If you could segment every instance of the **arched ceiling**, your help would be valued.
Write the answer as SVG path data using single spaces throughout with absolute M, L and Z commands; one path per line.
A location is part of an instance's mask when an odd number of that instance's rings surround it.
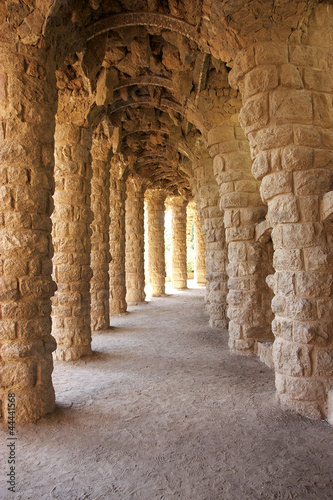
M 223 122 L 226 116 L 234 121 L 239 109 L 240 101 L 228 83 L 228 69 L 225 63 L 232 64 L 232 58 L 239 49 L 258 40 L 270 37 L 286 38 L 299 26 L 307 11 L 318 0 L 248 0 L 46 0 L 42 2 L 35 0 L 6 0 L 0 13 L 8 20 L 14 31 L 3 31 L 2 37 L 13 42 L 19 39 L 25 44 L 54 46 L 58 60 L 58 87 L 64 98 L 70 94 L 75 95 L 82 108 L 92 109 L 96 123 L 105 116 L 115 129 L 112 138 L 112 150 L 127 157 L 131 169 L 153 185 L 157 185 L 174 192 L 190 190 L 188 160 L 196 161 L 191 152 L 191 142 L 198 136 L 205 135 L 209 129 Z

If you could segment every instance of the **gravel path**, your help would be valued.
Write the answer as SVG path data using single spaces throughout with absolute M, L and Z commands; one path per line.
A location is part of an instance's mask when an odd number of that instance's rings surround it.
M 54 383 L 57 396 L 57 411 L 46 419 L 18 428 L 17 465 L 17 493 L 6 492 L 7 452 L 5 447 L 6 431 L 1 431 L 2 449 L 0 499 L 127 500 L 246 500 L 250 499 L 279 500 L 333 500 L 333 429 L 325 422 L 311 421 L 280 409 L 275 401 L 274 374 L 256 359 L 230 355 L 227 346 L 227 333 L 210 329 L 204 309 L 204 289 L 192 288 L 184 292 L 171 291 L 167 297 L 150 299 L 148 304 L 129 308 L 129 314 L 112 318 L 112 328 L 94 334 L 92 357 L 69 363 L 55 362 Z

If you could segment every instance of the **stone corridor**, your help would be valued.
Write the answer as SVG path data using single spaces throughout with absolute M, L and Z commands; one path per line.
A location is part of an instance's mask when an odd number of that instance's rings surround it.
M 35 424 L 27 424 L 18 428 L 19 444 L 17 470 L 20 485 L 15 500 L 114 500 L 331 500 L 333 496 L 333 432 L 327 422 L 315 421 L 282 410 L 275 399 L 274 373 L 254 358 L 231 356 L 227 346 L 227 332 L 208 328 L 208 316 L 204 311 L 204 290 L 190 282 L 190 289 L 181 292 L 166 285 L 167 297 L 150 298 L 146 305 L 129 306 L 129 314 L 115 318 L 111 329 L 98 331 L 93 337 L 93 355 L 73 362 L 56 361 L 53 380 L 57 397 L 57 411 Z M 1 490 L 1 499 L 13 499 Z
M 0 424 L 6 426 L 12 415 L 8 394 L 15 394 L 15 417 L 18 424 L 34 422 L 54 412 L 56 395 L 52 378 L 54 361 L 73 362 L 83 358 L 94 364 L 92 333 L 114 325 L 114 319 L 132 305 L 145 302 L 145 284 L 149 285 L 154 297 L 164 296 L 166 275 L 164 225 L 166 210 L 172 209 L 172 285 L 180 290 L 186 287 L 189 216 L 194 224 L 196 250 L 194 275 L 198 283 L 205 284 L 205 309 L 210 327 L 227 332 L 231 360 L 241 373 L 245 358 L 256 355 L 273 369 L 276 395 L 281 407 L 312 419 L 333 421 L 333 6 L 331 0 L 3 0 L 0 4 Z M 218 387 L 213 401 L 222 399 Z

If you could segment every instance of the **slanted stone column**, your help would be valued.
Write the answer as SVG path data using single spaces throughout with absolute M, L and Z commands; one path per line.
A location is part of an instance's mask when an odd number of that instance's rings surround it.
M 328 55 L 329 49 L 272 42 L 258 44 L 237 56 L 233 71 L 233 83 L 238 85 L 242 92 L 244 103 L 240 118 L 243 127 L 250 141 L 254 161 L 252 169 L 255 178 L 262 179 L 261 194 L 268 206 L 268 216 L 273 228 L 274 262 L 275 274 L 268 279 L 275 295 L 271 305 L 275 316 L 273 323 L 273 331 L 276 337 L 273 349 L 273 357 L 276 373 L 276 383 L 279 399 L 288 406 L 309 417 L 319 418 L 326 415 L 326 399 L 333 382 L 332 359 L 333 321 L 332 272 L 333 259 L 332 222 L 325 221 L 321 210 L 323 195 L 332 189 L 333 182 L 332 159 L 332 118 L 333 114 L 332 71 L 320 67 L 325 64 L 324 49 Z M 316 20 L 309 20 L 309 40 L 321 41 L 325 31 L 322 26 L 316 28 Z M 333 20 L 322 5 L 323 18 L 329 23 Z
M 126 297 L 127 304 L 134 304 L 144 302 L 145 296 L 144 247 L 144 200 L 143 181 L 137 176 L 131 175 L 127 180 L 127 192 L 125 222 L 126 220 L 126 288 L 127 292 Z
M 186 212 L 187 200 L 180 196 L 171 198 L 172 222 L 172 286 L 176 289 L 183 289 L 187 288 L 187 282 L 186 239 Z
M 103 132 L 102 124 L 95 133 L 91 150 L 92 160 L 91 203 L 93 215 L 91 243 L 91 265 L 93 276 L 90 283 L 91 303 L 91 330 L 103 330 L 109 328 L 109 275 L 110 251 L 109 238 L 110 216 L 110 193 L 109 154 L 110 146 L 109 139 Z
M 125 211 L 126 189 L 126 183 L 123 178 L 123 174 L 125 166 L 122 160 L 116 157 L 112 159 L 110 173 L 110 234 L 109 232 L 111 260 L 109 268 L 110 282 L 110 314 L 118 314 L 125 313 L 127 309 L 126 296 L 125 254 Z
M 54 131 L 56 106 L 55 70 L 52 52 L 14 43 L 9 45 L 2 44 L 0 50 L 1 137 L 0 240 L 0 306 L 1 310 L 0 331 L 0 420 L 8 420 L 8 402 L 15 403 L 15 422 L 35 421 L 54 409 L 55 400 L 51 377 L 53 368 L 52 353 L 57 345 L 51 335 L 51 298 L 56 288 L 51 276 L 52 262 L 51 220 L 50 216 L 53 206 Z
M 91 353 L 90 284 L 92 273 L 90 266 L 90 255 L 91 245 L 90 241 L 92 216 L 90 204 L 91 160 L 90 156 L 91 140 L 91 132 L 78 123 L 69 120 L 70 109 L 77 109 L 77 101 L 67 95 L 60 96 L 56 120 L 55 143 L 55 182 L 56 186 L 54 198 L 55 208 L 52 217 L 53 223 L 54 263 L 54 275 L 58 288 L 52 303 L 52 330 L 58 345 L 55 355 L 58 360 L 74 360 Z
M 149 189 L 146 193 L 148 233 L 148 281 L 151 288 L 152 296 L 162 296 L 165 292 L 165 257 L 164 234 L 164 208 L 165 194 L 157 189 Z
M 219 187 L 221 200 L 220 205 L 223 212 L 229 261 L 227 269 L 229 278 L 228 283 L 229 292 L 227 297 L 229 322 L 229 347 L 239 353 L 250 354 L 256 349 L 256 342 L 274 341 L 274 337 L 271 328 L 272 316 L 271 307 L 272 293 L 265 280 L 268 274 L 272 273 L 272 244 L 256 242 L 255 231 L 256 224 L 264 220 L 267 210 L 261 199 L 259 191 L 260 184 L 253 176 L 251 172 L 251 159 L 247 142 L 241 131 L 230 125 L 210 131 L 209 138 L 212 146 L 222 138 L 229 138 L 227 143 L 219 143 L 219 154 L 214 157 L 214 171 Z
M 202 286 L 206 286 L 206 278 L 205 255 L 205 245 L 204 238 L 202 232 L 202 228 L 200 220 L 197 213 L 195 213 L 194 220 L 194 235 L 195 261 L 195 265 L 194 276 L 196 284 Z

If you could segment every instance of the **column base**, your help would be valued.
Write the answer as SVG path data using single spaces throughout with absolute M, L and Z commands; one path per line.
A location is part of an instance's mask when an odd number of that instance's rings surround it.
M 58 347 L 56 351 L 54 353 L 54 359 L 60 361 L 73 361 L 81 358 L 85 356 L 89 356 L 92 354 L 92 350 L 90 345 L 86 346 L 64 347 Z
M 54 411 L 55 407 L 55 394 L 51 383 L 49 386 L 40 387 L 28 389 L 25 389 L 23 394 L 14 389 L 12 391 L 15 395 L 15 402 L 16 406 L 15 413 L 15 422 L 20 423 L 35 422 L 49 413 Z M 4 405 L 5 406 L 4 413 L 4 418 L 6 422 L 8 421 L 7 406 L 7 393 L 6 395 Z

